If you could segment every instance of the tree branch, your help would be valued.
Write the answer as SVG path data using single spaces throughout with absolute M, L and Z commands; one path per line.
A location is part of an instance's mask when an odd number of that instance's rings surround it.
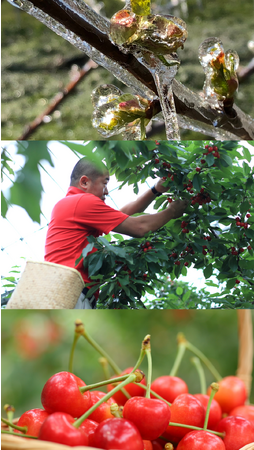
M 87 42 L 91 46 L 134 76 L 138 81 L 151 90 L 154 94 L 158 94 L 152 75 L 131 53 L 124 53 L 115 45 L 110 40 L 108 36 L 108 29 L 109 25 L 107 20 L 91 10 L 91 16 L 88 20 L 81 8 L 79 2 L 75 7 L 66 1 L 58 0 L 29 0 L 34 6 L 45 13 L 72 32 L 83 41 Z M 215 128 L 223 139 L 235 139 L 254 140 L 254 120 L 235 105 L 227 110 L 218 110 L 206 101 L 176 80 L 173 81 L 173 90 L 177 113 L 189 127 L 198 130 L 212 135 Z M 201 129 L 198 129 L 198 123 Z M 33 12 L 29 12 L 34 16 Z

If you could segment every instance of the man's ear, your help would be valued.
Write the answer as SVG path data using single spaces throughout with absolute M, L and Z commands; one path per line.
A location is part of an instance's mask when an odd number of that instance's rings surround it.
M 88 186 L 89 178 L 85 175 L 84 175 L 80 178 L 79 183 L 79 188 L 83 189 L 81 190 L 86 190 Z

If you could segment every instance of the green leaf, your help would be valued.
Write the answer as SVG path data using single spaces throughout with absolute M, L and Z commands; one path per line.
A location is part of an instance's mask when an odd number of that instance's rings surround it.
M 116 153 L 116 159 L 118 164 L 121 169 L 125 169 L 128 164 L 129 160 L 129 159 L 124 152 L 119 149 L 118 149 Z
M 228 289 L 232 289 L 235 285 L 235 279 L 231 279 L 227 281 L 227 286 L 226 284 L 227 288 Z
M 250 164 L 251 160 L 251 155 L 249 149 L 245 147 L 243 147 L 242 152 L 243 150 L 243 154 L 245 158 Z
M 210 277 L 211 276 L 213 272 L 213 268 L 212 264 L 209 264 L 203 271 L 204 275 L 206 279 Z
M 177 286 L 176 293 L 177 295 L 181 296 L 183 293 L 183 288 L 179 286 L 178 288 Z
M 249 175 L 251 171 L 251 168 L 244 160 L 243 165 L 243 172 L 245 176 L 248 176 Z
M 227 167 L 228 166 L 232 166 L 232 161 L 231 157 L 226 154 L 221 154 L 221 156 L 220 160 L 223 166 Z
M 8 205 L 7 203 L 4 195 L 2 191 L 1 193 L 1 213 L 2 217 L 6 218 L 6 214 L 8 210 Z
M 85 258 L 87 257 L 85 256 L 87 256 L 89 252 L 91 252 L 94 246 L 94 244 L 93 243 L 90 243 L 83 249 L 82 253 L 82 257 Z
M 214 163 L 215 159 L 213 154 L 211 153 L 209 153 L 206 158 L 206 161 L 208 165 L 208 167 L 211 167 Z
M 202 177 L 200 175 L 196 174 L 195 174 L 193 178 L 193 185 L 195 189 L 195 190 L 200 191 L 200 190 L 202 186 Z

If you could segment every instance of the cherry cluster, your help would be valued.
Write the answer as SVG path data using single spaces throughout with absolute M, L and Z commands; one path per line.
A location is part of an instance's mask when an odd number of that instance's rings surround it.
M 205 149 L 208 151 L 203 153 L 203 156 L 205 156 L 211 153 L 213 154 L 215 158 L 220 158 L 220 155 L 218 151 L 218 147 L 217 146 L 213 146 L 207 145 L 206 144 Z
M 196 195 L 192 197 L 192 199 L 191 204 L 194 205 L 197 203 L 197 204 L 201 205 L 210 203 L 212 201 L 210 196 L 209 194 L 205 192 L 204 188 L 201 188 L 200 192 Z
M 145 252 L 149 251 L 147 250 L 152 250 L 153 248 L 152 244 L 148 241 L 146 242 L 141 244 L 141 249 Z
M 245 228 L 243 229 L 248 229 L 249 225 L 248 221 L 244 222 L 244 219 L 240 216 L 238 215 L 235 219 L 236 226 L 241 227 Z M 250 218 L 251 216 L 251 214 L 247 213 L 246 215 L 246 219 Z
M 222 378 L 205 356 L 194 346 L 188 342 L 182 334 L 178 338 L 179 349 L 176 359 L 178 367 L 184 352 L 179 348 L 184 346 L 195 354 L 209 367 L 212 373 L 216 373 L 217 382 L 211 384 L 206 391 L 202 382 L 202 392 L 192 395 L 186 382 L 171 371 L 171 375 L 163 375 L 152 380 L 150 339 L 150 335 L 146 336 L 142 343 L 141 353 L 135 367 L 129 367 L 121 372 L 110 357 L 95 342 L 86 332 L 81 321 L 77 319 L 75 331 L 74 348 L 79 336 L 84 336 L 117 371 L 117 375 L 89 386 L 70 370 L 56 373 L 47 380 L 41 392 L 42 408 L 37 408 L 23 412 L 16 425 L 4 419 L 1 420 L 22 437 L 54 442 L 72 447 L 83 446 L 94 448 L 116 450 L 198 450 L 240 450 L 244 446 L 254 442 L 254 406 L 247 404 L 247 390 L 245 384 L 239 377 L 230 375 Z M 137 368 L 146 354 L 148 362 L 148 372 L 147 379 L 142 371 Z M 107 386 L 107 393 L 100 391 L 100 386 Z M 72 350 L 70 360 L 74 359 Z M 73 368 L 71 362 L 69 369 Z

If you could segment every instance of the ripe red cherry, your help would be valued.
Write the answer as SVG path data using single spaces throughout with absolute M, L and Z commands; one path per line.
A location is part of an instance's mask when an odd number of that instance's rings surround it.
M 111 398 L 105 402 L 98 406 L 94 412 L 89 415 L 89 419 L 99 423 L 109 418 L 113 418 L 114 417 L 111 413 L 110 409 L 110 405 L 114 404 L 115 403 L 113 399 Z M 98 391 L 91 391 L 91 395 L 92 405 L 93 405 L 99 401 L 100 399 L 106 395 L 104 392 Z
M 88 443 L 90 446 L 90 440 L 92 436 L 97 428 L 99 424 L 95 421 L 94 420 L 86 419 L 87 420 L 83 421 L 79 428 L 80 429 L 83 431 L 88 438 Z
M 214 430 L 217 423 L 221 420 L 222 416 L 222 412 L 221 408 L 219 404 L 216 400 L 213 399 L 211 404 L 207 428 L 210 430 Z M 203 405 L 205 409 L 205 412 L 207 409 L 207 405 L 209 400 L 209 396 L 208 395 L 198 394 L 194 394 L 194 398 L 195 396 Z
M 26 434 L 38 437 L 39 432 L 42 424 L 44 421 L 49 415 L 50 414 L 43 409 L 36 408 L 36 409 L 29 410 L 22 414 L 17 423 L 17 425 L 23 427 L 27 427 L 27 429 Z M 22 433 L 21 431 L 15 430 L 14 431 L 18 433 Z
M 184 380 L 180 378 L 172 376 L 168 376 L 167 375 L 156 378 L 152 383 L 151 386 L 151 390 L 155 392 L 170 403 L 171 403 L 175 400 L 177 396 L 184 393 L 188 393 L 188 387 Z M 151 398 L 156 398 L 152 395 L 151 393 Z
M 197 171 L 199 173 L 201 170 L 200 166 L 199 168 L 198 166 L 196 169 L 196 173 Z
M 131 395 L 131 397 L 137 396 L 142 397 L 145 395 L 145 390 L 141 388 L 138 384 L 130 383 L 129 384 L 125 386 L 126 391 Z M 126 396 L 120 391 L 118 391 L 113 397 L 113 398 L 118 405 L 124 405 L 127 401 L 128 400 Z M 121 375 L 128 374 L 132 371 L 133 367 L 132 367 L 125 369 L 121 374 Z M 112 390 L 115 386 L 114 386 L 110 383 L 107 387 L 108 392 Z M 145 377 L 141 382 L 141 384 L 146 385 Z
M 214 399 L 220 404 L 223 413 L 229 413 L 232 409 L 236 407 L 244 404 L 247 398 L 247 391 L 244 382 L 239 378 L 235 376 L 228 376 L 219 381 L 219 391 L 215 394 Z M 207 393 L 210 396 L 211 389 L 209 386 Z
M 243 405 L 235 408 L 228 414 L 231 416 L 238 416 L 244 418 L 248 420 L 252 423 L 254 429 L 254 405 Z
M 143 439 L 148 440 L 154 440 L 158 438 L 166 429 L 170 421 L 171 414 L 169 406 L 163 401 L 158 399 L 154 399 L 141 397 L 133 397 L 126 402 L 123 409 L 123 417 L 133 422 L 137 427 Z
M 159 158 L 155 158 L 154 162 L 156 163 L 154 164 L 158 164 L 160 162 Z
M 205 418 L 205 411 L 204 407 L 199 400 L 190 394 L 181 394 L 175 399 L 170 408 L 171 412 L 171 423 L 178 423 L 200 427 L 203 427 Z M 163 435 L 171 441 L 178 442 L 189 432 L 189 428 L 183 428 L 169 425 L 166 431 Z
M 151 441 L 147 440 L 143 440 L 144 448 L 144 450 L 153 450 L 153 445 Z
M 225 445 L 226 450 L 238 450 L 246 445 L 254 442 L 254 429 L 251 423 L 246 419 L 239 417 L 229 416 L 222 419 L 218 424 L 215 431 L 225 432 L 225 437 L 223 441 Z
M 77 429 L 72 425 L 75 420 L 72 416 L 66 413 L 60 412 L 55 412 L 48 417 L 43 423 L 40 430 L 39 435 L 40 440 L 48 441 L 71 446 L 88 446 L 88 437 L 82 429 Z
M 240 280 L 236 279 L 236 284 L 240 284 Z
M 144 450 L 144 446 L 143 441 L 139 432 L 136 426 L 132 422 L 125 419 L 117 418 L 108 419 L 100 423 L 91 438 L 90 443 L 91 446 L 97 448 L 114 450 L 112 449 L 123 450 Z
M 46 383 L 43 388 L 41 396 L 41 401 L 44 408 L 48 413 L 59 412 L 65 412 L 72 415 L 74 417 L 79 417 L 83 414 L 90 408 L 92 403 L 91 400 L 90 392 L 80 393 L 79 387 L 87 386 L 80 378 L 69 372 L 59 372 L 61 373 L 54 374 Z
M 225 450 L 225 446 L 221 438 L 213 434 L 203 430 L 201 431 L 192 431 L 187 433 L 177 446 L 177 450 Z

